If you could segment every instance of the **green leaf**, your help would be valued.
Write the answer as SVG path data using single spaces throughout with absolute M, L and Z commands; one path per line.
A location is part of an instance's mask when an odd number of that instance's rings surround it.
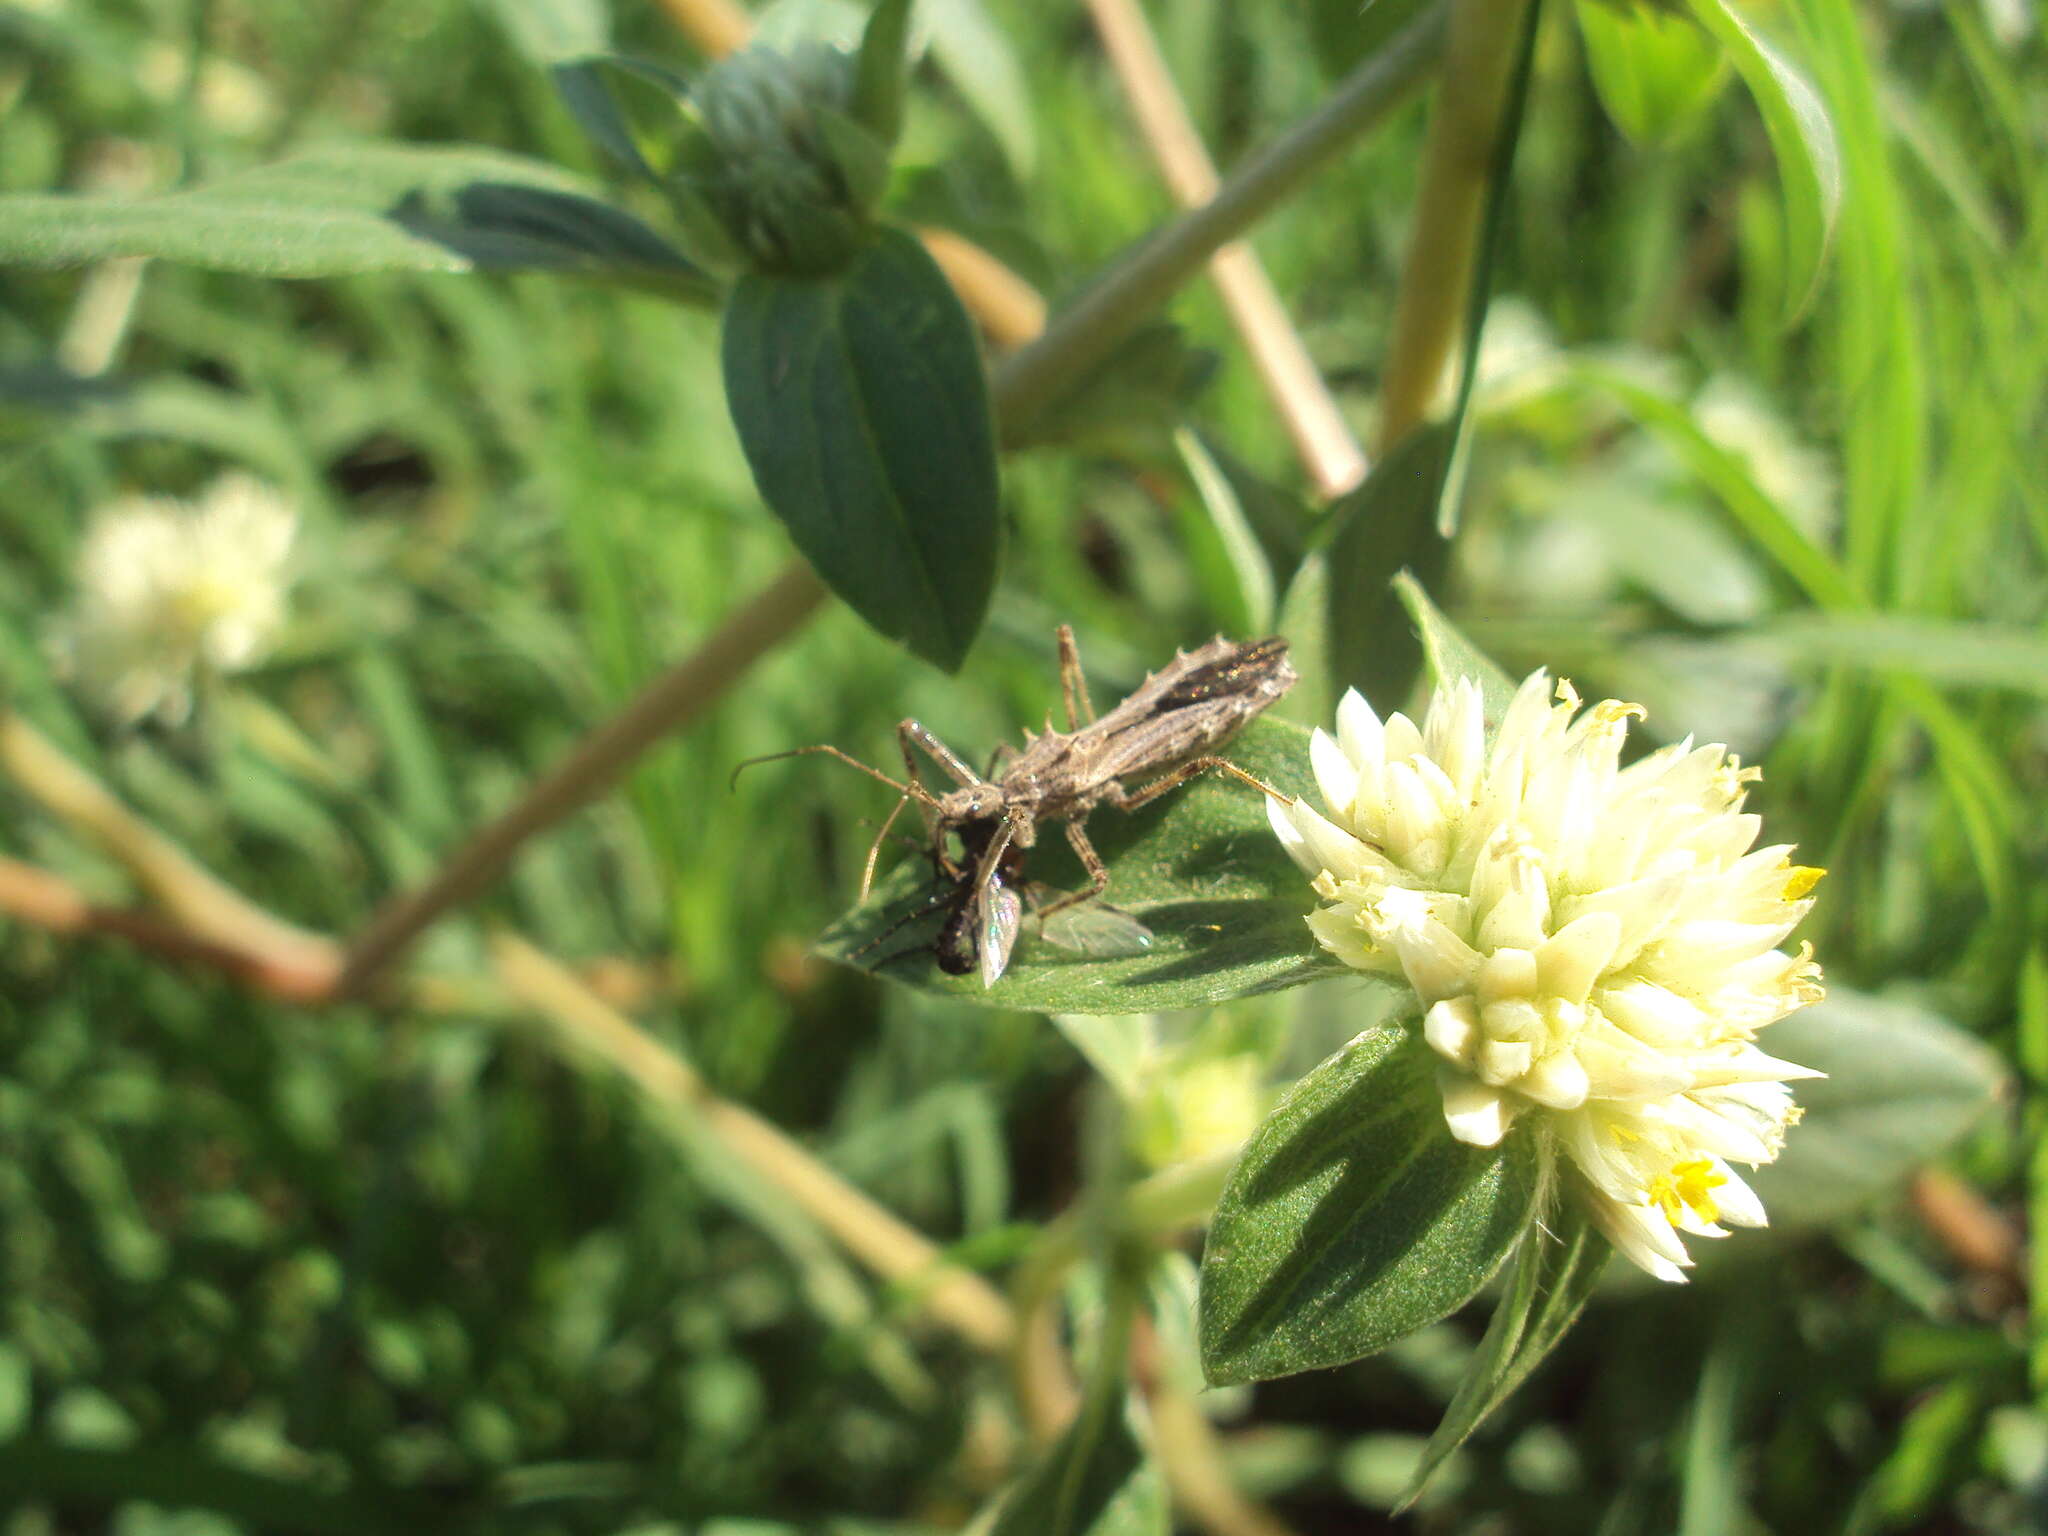
M 1722 90 L 1729 71 L 1728 52 L 1694 20 L 1645 5 L 1617 6 L 1609 0 L 1579 0 L 1576 12 L 1594 86 L 1605 110 L 1624 135 L 1640 145 L 1661 146 L 1676 142 L 1697 127 Z
M 489 5 L 520 52 L 535 63 L 550 66 L 605 53 L 610 48 L 610 18 L 605 0 L 489 0 Z
M 1217 1385 L 1265 1379 L 1356 1360 L 1433 1323 L 1470 1300 L 1495 1272 L 1528 1227 L 1536 1208 L 1539 1158 L 1530 1137 L 1512 1134 L 1498 1147 L 1484 1150 L 1454 1141 L 1445 1125 L 1433 1059 L 1412 1026 L 1386 1025 L 1362 1035 L 1301 1080 L 1253 1137 L 1236 1166 L 1213 1218 L 1201 1269 L 1201 1346 L 1205 1373 Z
M 1105 810 L 1089 819 L 1086 831 L 1111 872 L 1105 899 L 1143 922 L 1154 935 L 1149 949 L 1137 955 L 1091 958 L 1043 941 L 1027 922 L 1009 968 L 994 988 L 940 971 L 928 949 L 938 918 L 910 922 L 885 938 L 885 929 L 924 906 L 930 883 L 927 861 L 917 857 L 882 884 L 874 898 L 827 931 L 816 947 L 824 956 L 931 992 L 998 1007 L 1078 1014 L 1128 1014 L 1197 1006 L 1350 972 L 1326 958 L 1302 921 L 1315 904 L 1313 891 L 1269 830 L 1263 797 L 1247 786 L 1211 774 L 1129 815 Z M 1269 717 L 1255 721 L 1221 749 L 1230 759 L 1286 794 L 1312 793 L 1307 730 Z M 1065 891 L 1086 883 L 1077 862 L 1057 833 L 1044 829 L 1026 867 L 1030 878 Z
M 999 547 L 997 466 L 986 382 L 972 327 L 952 290 L 916 239 L 884 229 L 845 271 L 823 279 L 751 274 L 738 283 L 725 315 L 723 355 L 729 406 L 759 491 L 823 580 L 870 624 L 946 670 L 957 669 L 981 626 L 992 591 Z
M 1399 1503 L 1403 1509 L 1415 1502 L 1447 1458 L 1515 1391 L 1572 1326 L 1594 1289 L 1612 1249 L 1593 1229 L 1580 1204 L 1567 1200 L 1529 1231 L 1517 1251 L 1510 1283 L 1491 1319 L 1476 1356 L 1428 1444 Z
M 1119 1406 L 1108 1414 L 1105 1422 L 1092 1422 L 1085 1412 L 1003 1500 L 988 1536 L 1167 1536 L 1169 1526 L 1164 1489 L 1156 1468 L 1133 1435 Z
M 550 74 L 567 109 L 592 142 L 627 171 L 660 185 L 663 176 L 655 161 L 667 162 L 672 156 L 674 135 L 683 121 L 679 106 L 689 90 L 688 81 L 655 62 L 627 54 L 608 53 L 565 60 L 551 66 Z M 725 238 L 721 228 L 716 245 L 722 248 Z
M 1739 650 L 1766 650 L 1793 664 L 1916 674 L 1942 686 L 2002 688 L 2036 698 L 2048 697 L 2048 636 L 2036 629 L 1890 613 L 1841 613 L 1809 612 L 1788 614 L 1761 627 L 1731 632 L 1731 644 Z
M 1390 708 L 1405 700 L 1423 662 L 1416 635 L 1391 585 L 1396 573 L 1419 568 L 1425 581 L 1435 583 L 1448 566 L 1450 543 L 1437 533 L 1437 515 L 1457 429 L 1449 422 L 1433 422 L 1410 431 L 1373 469 L 1363 484 L 1331 506 L 1324 557 L 1327 571 L 1325 630 L 1334 688 L 1353 687 Z
M 489 150 L 388 144 L 333 144 L 182 191 L 144 197 L 67 194 L 28 194 L 0 197 L 0 264 L 59 268 L 124 256 L 147 256 L 271 278 L 314 278 L 383 271 L 451 272 L 529 270 L 574 272 L 703 300 L 713 293 L 707 276 L 634 217 L 589 195 L 581 182 L 545 164 Z
M 1348 74 L 1395 37 L 1432 4 L 1434 0 L 1375 0 L 1362 6 L 1358 0 L 1307 0 L 1307 20 L 1317 60 L 1327 78 L 1335 80 Z
M 1325 642 L 1333 685 L 1356 685 L 1369 696 L 1391 701 L 1407 696 L 1420 660 L 1405 627 L 1398 623 L 1387 582 L 1397 570 L 1413 566 L 1433 581 L 1446 569 L 1461 499 L 1480 349 L 1529 91 L 1540 0 L 1532 0 L 1526 9 L 1488 168 L 1484 207 L 1467 293 L 1458 386 L 1447 416 L 1409 431 L 1379 463 L 1364 484 L 1337 504 L 1328 522 Z
M 1996 1054 L 1940 1017 L 1913 1004 L 1833 987 L 1828 998 L 1770 1026 L 1759 1042 L 1772 1055 L 1824 1071 L 1828 1078 L 1794 1085 L 1804 1117 L 1788 1133 L 1779 1159 L 1746 1175 L 1777 1226 L 1825 1224 L 1842 1217 L 1904 1179 L 1959 1138 L 1992 1105 L 2006 1079 Z
M 1840 151 L 1834 128 L 1819 94 L 1803 75 L 1726 0 L 1686 0 L 1692 14 L 1727 50 L 1762 114 L 1778 165 L 1787 226 L 1787 322 L 1803 312 L 1817 291 L 1842 201 L 1843 179 Z
M 1485 726 L 1489 735 L 1499 726 L 1518 686 L 1501 668 L 1468 640 L 1431 601 L 1421 584 L 1405 572 L 1394 579 L 1395 590 L 1412 617 L 1422 640 L 1428 675 L 1434 687 L 1462 678 L 1476 679 L 1481 688 Z
M 853 118 L 888 146 L 893 145 L 901 129 L 904 92 L 908 70 L 906 48 L 910 9 L 909 0 L 878 0 L 867 22 L 856 58 L 854 86 L 850 109 Z
M 1203 557 L 1214 551 L 1229 574 L 1228 590 L 1211 603 L 1234 632 L 1260 634 L 1272 631 L 1277 599 L 1273 570 L 1231 477 L 1227 475 L 1196 432 L 1184 427 L 1173 437 L 1201 505 L 1201 516 L 1185 518 L 1183 525 L 1189 537 L 1188 557 L 1200 573 Z
M 1027 181 L 1035 167 L 1037 142 L 1031 90 L 1006 32 L 991 20 L 981 0 L 925 0 L 919 9 L 934 59 L 959 95 L 996 140 L 1010 169 L 1020 183 Z

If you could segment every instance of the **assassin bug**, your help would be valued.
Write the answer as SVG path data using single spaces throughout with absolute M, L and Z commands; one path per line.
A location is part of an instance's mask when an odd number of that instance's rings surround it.
M 860 893 L 866 897 L 883 838 L 905 802 L 919 806 L 941 891 L 918 915 L 950 909 L 933 950 L 942 969 L 958 975 L 979 967 L 986 985 L 1002 975 L 1023 920 L 1022 856 L 1036 841 L 1040 824 L 1059 823 L 1090 881 L 1085 889 L 1055 896 L 1037 911 L 1043 932 L 1052 918 L 1102 896 L 1111 879 L 1084 826 L 1097 807 L 1134 810 L 1203 772 L 1220 770 L 1272 795 L 1260 780 L 1211 752 L 1289 689 L 1297 679 L 1278 636 L 1244 643 L 1219 638 L 1169 661 L 1109 712 L 1095 716 L 1070 627 L 1057 631 L 1066 729 L 1027 733 L 1022 748 L 1003 745 L 985 778 L 920 722 L 906 718 L 896 731 L 907 775 L 901 782 L 830 744 L 805 747 L 743 762 L 735 772 L 757 762 L 798 755 L 827 754 L 894 788 L 902 797 L 869 850 Z M 1135 942 L 1148 937 L 1136 920 L 1107 907 L 1109 930 L 1122 927 L 1121 938 L 1101 938 L 1096 943 Z M 956 786 L 935 794 L 920 775 L 920 753 Z M 961 847 L 957 860 L 946 846 L 949 834 Z

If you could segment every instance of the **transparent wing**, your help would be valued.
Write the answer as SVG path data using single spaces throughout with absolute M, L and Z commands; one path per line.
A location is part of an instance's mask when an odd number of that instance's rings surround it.
M 982 897 L 979 927 L 979 965 L 984 987 L 992 987 L 1006 969 L 1021 927 L 1022 900 L 1008 885 L 992 880 Z
M 1114 957 L 1139 954 L 1150 948 L 1154 935 L 1144 924 L 1128 913 L 1100 901 L 1088 901 L 1068 907 L 1040 919 L 1040 933 L 1049 943 L 1093 957 Z

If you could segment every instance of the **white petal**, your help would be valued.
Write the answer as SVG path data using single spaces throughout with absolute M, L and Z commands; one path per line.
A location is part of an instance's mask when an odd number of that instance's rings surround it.
M 1383 863 L 1364 844 L 1318 814 L 1297 798 L 1283 809 L 1301 836 L 1304 847 L 1303 853 L 1294 855 L 1298 864 L 1314 872 L 1329 871 L 1340 879 L 1352 877 L 1369 868 L 1379 868 Z
M 1621 920 L 1608 913 L 1592 913 L 1564 926 L 1536 951 L 1542 991 L 1548 996 L 1583 1004 L 1601 973 L 1608 967 L 1620 938 Z
M 1311 763 L 1318 786 L 1326 805 L 1333 816 L 1343 820 L 1349 820 L 1359 781 L 1359 773 L 1337 742 L 1319 727 L 1311 736 L 1310 751 Z
M 1475 1055 L 1475 1074 L 1483 1081 L 1498 1088 L 1508 1086 L 1529 1072 L 1534 1058 L 1534 1045 L 1526 1041 L 1487 1039 L 1478 1046 Z
M 1367 700 L 1355 690 L 1347 690 L 1336 711 L 1339 744 L 1355 766 L 1361 770 L 1384 763 L 1384 730 L 1380 720 Z
M 1590 1002 L 1605 1018 L 1645 1044 L 1662 1049 L 1690 1050 L 1696 1048 L 1707 1032 L 1707 1017 L 1697 1004 L 1664 987 L 1645 981 L 1632 981 L 1620 986 L 1600 989 Z
M 1502 1092 L 1446 1067 L 1438 1070 L 1438 1085 L 1443 1097 L 1446 1122 L 1454 1138 L 1469 1145 L 1488 1147 L 1497 1145 L 1510 1127 L 1517 1109 Z
M 1747 1183 L 1724 1162 L 1716 1160 L 1715 1167 L 1725 1180 L 1714 1188 L 1713 1197 L 1720 1219 L 1732 1225 L 1747 1228 L 1761 1228 L 1768 1225 L 1768 1216 L 1761 1201 Z
M 1269 825 L 1284 849 L 1302 871 L 1312 878 L 1321 873 L 1322 867 L 1310 852 L 1307 840 L 1296 826 L 1289 807 L 1267 797 L 1265 804 Z
M 1522 1094 L 1549 1108 L 1567 1111 L 1577 1109 L 1586 1102 L 1590 1086 L 1587 1071 L 1573 1051 L 1556 1052 L 1532 1066 L 1516 1085 Z
M 1470 1052 L 1478 1032 L 1478 1019 L 1470 997 L 1456 997 L 1435 1002 L 1427 1011 L 1424 1018 L 1424 1038 L 1433 1050 L 1454 1064 L 1469 1066 Z
M 1339 960 L 1356 969 L 1382 973 L 1401 974 L 1398 959 L 1375 948 L 1361 921 L 1358 909 L 1347 904 L 1320 908 L 1308 915 L 1306 922 L 1319 943 Z
M 1827 1074 L 1822 1071 L 1772 1057 L 1753 1047 L 1746 1047 L 1733 1055 L 1696 1057 L 1691 1062 L 1694 1086 L 1702 1088 L 1720 1087 L 1742 1083 L 1781 1082 L 1825 1078 Z
M 1397 953 L 1409 982 L 1425 1005 L 1469 991 L 1482 959 L 1479 954 L 1431 914 L 1427 898 L 1417 892 L 1397 889 L 1387 891 L 1368 914 L 1374 936 Z
M 1627 1259 L 1654 1277 L 1673 1283 L 1685 1283 L 1683 1268 L 1692 1264 L 1681 1243 L 1662 1214 L 1642 1205 L 1628 1205 L 1594 1193 L 1589 1199 L 1589 1211 L 1598 1227 Z

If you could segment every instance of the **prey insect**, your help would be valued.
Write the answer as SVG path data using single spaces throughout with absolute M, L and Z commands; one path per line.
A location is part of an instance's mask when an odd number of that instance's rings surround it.
M 1140 954 L 1152 944 L 1152 932 L 1130 914 L 1101 901 L 1051 908 L 1059 893 L 1024 878 L 1022 849 L 1012 841 L 981 884 L 974 877 L 987 843 L 999 824 L 991 820 L 958 829 L 962 850 L 960 861 L 935 859 L 934 887 L 924 900 L 903 913 L 852 954 L 857 958 L 870 952 L 910 924 L 944 911 L 944 920 L 929 944 L 913 945 L 878 962 L 877 970 L 910 953 L 930 952 L 941 970 L 957 976 L 979 971 L 985 987 L 992 986 L 1003 973 L 1028 915 L 1035 919 L 1038 936 L 1058 946 L 1095 957 Z
M 907 777 L 900 781 L 828 744 L 769 755 L 827 754 L 896 789 L 902 797 L 869 850 L 860 893 L 865 900 L 883 839 L 905 803 L 915 803 L 924 821 L 938 891 L 902 922 L 944 910 L 947 915 L 932 948 L 940 967 L 956 975 L 979 969 L 986 985 L 1001 977 L 1023 925 L 1027 898 L 1039 894 L 1023 877 L 1023 860 L 1043 824 L 1058 823 L 1089 879 L 1086 888 L 1045 898 L 1036 913 L 1041 933 L 1052 941 L 1100 953 L 1118 945 L 1142 945 L 1150 936 L 1138 921 L 1099 902 L 1111 876 L 1086 832 L 1087 817 L 1100 806 L 1133 811 L 1204 772 L 1220 770 L 1272 795 L 1263 782 L 1212 752 L 1297 680 L 1279 637 L 1241 643 L 1220 639 L 1174 658 L 1106 714 L 1095 717 L 1070 627 L 1062 625 L 1058 637 L 1065 731 L 1027 732 L 1023 747 L 1002 746 L 984 777 L 921 723 L 906 718 L 897 729 Z M 920 754 L 954 782 L 937 794 L 923 782 Z M 1088 902 L 1097 905 L 1093 924 L 1068 916 Z

